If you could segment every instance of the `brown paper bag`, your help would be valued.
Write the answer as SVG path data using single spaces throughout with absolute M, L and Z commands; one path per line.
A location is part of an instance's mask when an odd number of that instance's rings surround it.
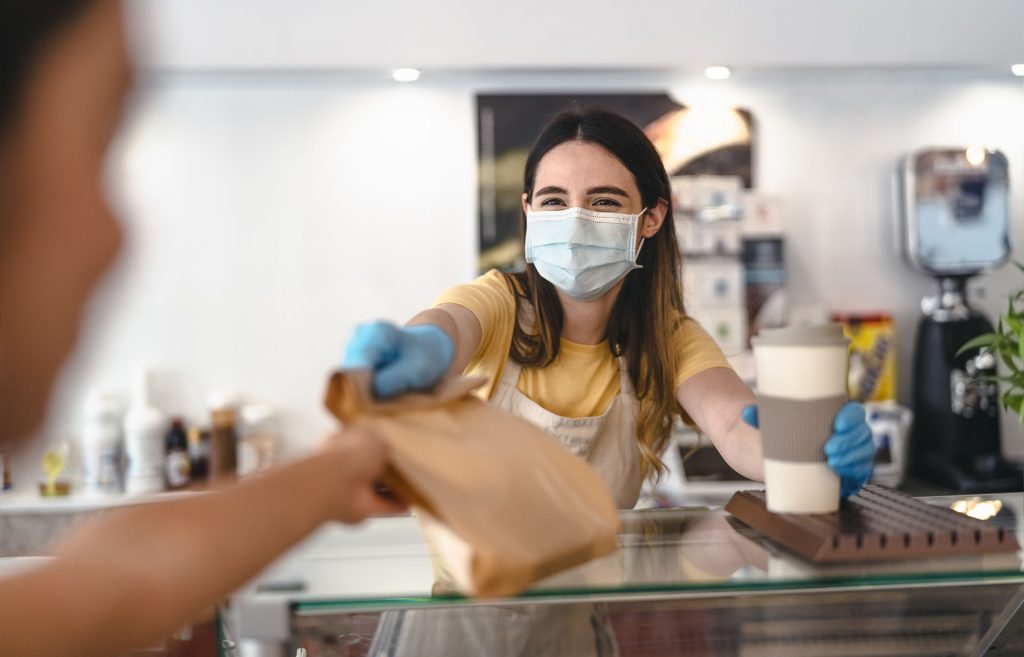
M 460 377 L 442 380 L 431 393 L 410 393 L 391 401 L 377 401 L 372 397 L 368 371 L 338 371 L 330 378 L 326 398 L 327 409 L 348 426 L 366 426 L 389 445 L 390 465 L 384 481 L 416 509 L 421 525 L 462 594 L 486 597 L 512 595 L 546 576 L 616 550 L 619 519 L 611 493 L 597 472 L 537 427 L 470 394 L 485 379 Z

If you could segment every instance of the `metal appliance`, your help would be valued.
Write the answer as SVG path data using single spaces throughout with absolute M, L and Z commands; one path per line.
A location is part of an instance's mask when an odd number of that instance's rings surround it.
M 982 378 L 995 373 L 996 361 L 992 355 L 976 350 L 958 355 L 960 347 L 975 336 L 994 330 L 990 321 L 969 305 L 965 287 L 969 278 L 999 266 L 1009 257 L 1009 181 L 1007 160 L 1002 153 L 977 146 L 920 150 L 902 160 L 897 177 L 897 195 L 904 255 L 914 267 L 938 279 L 939 294 L 923 298 L 915 346 L 913 369 L 913 408 L 915 420 L 911 432 L 908 457 L 910 473 L 917 478 L 960 492 L 991 492 L 1022 489 L 1022 469 L 1007 462 L 1001 454 L 999 396 L 997 384 Z

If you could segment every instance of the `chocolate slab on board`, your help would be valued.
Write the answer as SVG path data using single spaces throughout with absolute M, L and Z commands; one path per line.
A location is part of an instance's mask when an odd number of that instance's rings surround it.
M 929 505 L 897 491 L 877 485 L 868 485 L 859 494 L 844 501 L 837 513 L 809 515 L 779 514 L 767 511 L 764 491 L 743 491 L 735 493 L 725 508 L 727 512 L 795 552 L 815 562 L 873 561 L 954 555 L 968 555 L 1019 551 L 1014 533 L 943 507 Z

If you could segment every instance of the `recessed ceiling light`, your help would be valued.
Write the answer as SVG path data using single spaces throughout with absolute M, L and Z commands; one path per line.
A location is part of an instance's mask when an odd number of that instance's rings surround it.
M 965 157 L 968 163 L 973 166 L 979 166 L 985 162 L 986 158 L 986 150 L 983 146 L 968 146 L 965 151 Z
M 710 66 L 705 69 L 705 75 L 708 79 L 717 80 L 724 80 L 730 78 L 731 72 L 729 68 L 725 66 Z
M 418 80 L 420 76 L 420 70 L 413 68 L 399 68 L 392 71 L 393 80 L 401 82 L 412 82 Z
M 1019 64 L 1015 64 L 1011 66 L 1012 73 L 1016 76 L 1024 77 L 1024 62 Z

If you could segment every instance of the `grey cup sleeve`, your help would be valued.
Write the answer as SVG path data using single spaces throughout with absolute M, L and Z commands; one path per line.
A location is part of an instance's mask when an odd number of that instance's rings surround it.
M 763 445 L 763 457 L 775 460 L 802 462 L 823 462 L 825 458 L 823 450 L 824 445 L 832 434 L 835 415 L 847 401 L 847 395 L 838 395 L 808 400 L 794 400 L 760 395 L 758 402 L 758 416 Z

